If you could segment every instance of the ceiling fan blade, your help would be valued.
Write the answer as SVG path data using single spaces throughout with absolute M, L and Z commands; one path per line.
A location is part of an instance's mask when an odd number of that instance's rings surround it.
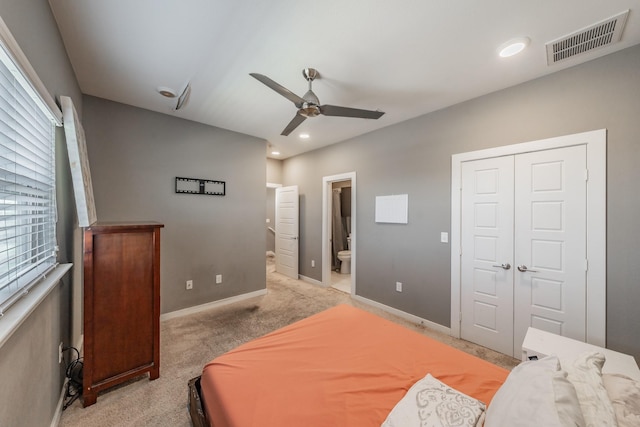
M 302 114 L 297 113 L 296 115 L 282 132 L 281 135 L 286 136 L 287 136 L 296 128 L 303 122 L 306 120 L 306 117 L 301 115 Z
M 258 73 L 250 73 L 250 75 L 264 84 L 273 90 L 277 92 L 294 103 L 298 109 L 305 103 L 305 100 L 284 87 L 266 76 Z
M 353 118 L 379 119 L 378 118 L 385 114 L 384 112 L 359 109 L 344 107 L 329 105 L 323 105 L 319 107 L 321 114 L 328 116 L 355 117 Z

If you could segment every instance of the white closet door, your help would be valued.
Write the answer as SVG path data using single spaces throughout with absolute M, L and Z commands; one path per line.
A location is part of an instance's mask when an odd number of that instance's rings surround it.
M 517 155 L 515 159 L 516 180 L 515 193 L 515 279 L 514 354 L 519 354 L 528 325 L 585 342 L 586 296 L 586 146 L 577 146 Z
M 298 279 L 299 251 L 299 201 L 298 186 L 276 188 L 275 202 L 276 204 L 276 228 L 275 241 L 276 263 L 276 271 L 294 279 Z
M 462 163 L 461 232 L 461 337 L 511 356 L 519 355 L 528 326 L 584 341 L 586 335 L 586 146 L 580 145 L 571 147 L 466 162 Z
M 462 237 L 461 272 L 461 338 L 478 343 L 503 353 L 511 354 L 513 349 L 513 229 L 514 161 L 513 156 L 508 156 L 462 163 L 461 232 Z

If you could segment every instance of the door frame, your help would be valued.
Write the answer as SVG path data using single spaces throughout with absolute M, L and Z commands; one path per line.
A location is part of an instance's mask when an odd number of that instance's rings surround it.
M 463 153 L 452 155 L 451 198 L 451 335 L 460 339 L 461 333 L 461 218 L 461 167 L 463 162 L 488 158 L 526 153 L 578 145 L 586 145 L 587 159 L 587 170 L 584 175 L 587 182 L 587 252 L 586 257 L 588 262 L 586 274 L 586 342 L 592 344 L 605 347 L 606 343 L 606 165 L 606 151 L 607 129 L 601 129 L 587 132 Z
M 331 286 L 331 236 L 330 230 L 332 201 L 331 198 L 332 183 L 337 182 L 351 180 L 351 273 L 350 277 L 351 281 L 351 295 L 356 295 L 356 243 L 357 239 L 356 208 L 356 171 L 345 173 L 323 177 L 322 182 L 323 193 L 322 200 L 322 284 L 327 287 Z

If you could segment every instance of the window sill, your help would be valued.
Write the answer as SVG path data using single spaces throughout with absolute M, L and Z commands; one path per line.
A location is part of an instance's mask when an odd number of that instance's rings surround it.
M 48 275 L 41 283 L 31 289 L 28 294 L 15 303 L 0 319 L 0 349 L 5 343 L 47 296 L 60 281 L 64 275 L 68 272 L 73 264 L 69 263 L 67 264 L 60 264 L 52 271 Z

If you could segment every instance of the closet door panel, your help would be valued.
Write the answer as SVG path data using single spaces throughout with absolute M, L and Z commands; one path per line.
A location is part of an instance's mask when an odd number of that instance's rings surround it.
M 462 165 L 462 217 L 461 294 L 461 337 L 504 353 L 510 354 L 513 347 L 513 272 L 511 266 L 513 262 L 513 156 L 504 157 L 467 162 Z
M 514 354 L 518 354 L 528 326 L 585 341 L 586 291 L 586 149 L 584 145 L 517 155 L 515 159 L 516 176 L 515 191 L 515 287 L 514 291 L 515 305 L 515 323 Z

